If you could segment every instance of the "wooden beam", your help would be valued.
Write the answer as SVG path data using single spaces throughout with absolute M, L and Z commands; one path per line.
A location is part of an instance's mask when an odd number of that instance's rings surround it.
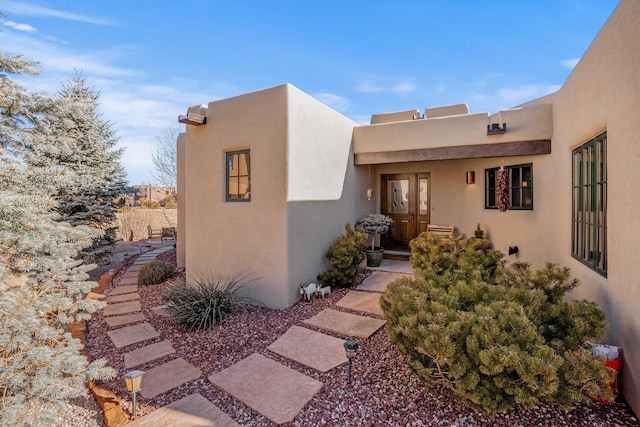
M 551 154 L 551 140 L 532 140 L 530 141 L 522 141 L 499 143 L 430 148 L 410 150 L 358 153 L 354 155 L 355 164 L 359 165 L 412 162 L 442 160 L 467 159 L 481 158 L 521 156 Z

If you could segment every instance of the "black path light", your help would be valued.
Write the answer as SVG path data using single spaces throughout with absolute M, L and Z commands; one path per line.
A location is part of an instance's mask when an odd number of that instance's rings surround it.
M 134 419 L 136 416 L 136 393 L 141 390 L 141 384 L 142 378 L 144 371 L 135 370 L 129 372 L 124 375 L 125 384 L 127 389 L 132 395 L 132 415 Z
M 348 378 L 347 383 L 350 384 L 351 382 L 352 363 L 352 359 L 355 357 L 359 347 L 357 342 L 353 341 L 347 341 L 343 343 L 346 352 L 346 356 L 348 360 Z

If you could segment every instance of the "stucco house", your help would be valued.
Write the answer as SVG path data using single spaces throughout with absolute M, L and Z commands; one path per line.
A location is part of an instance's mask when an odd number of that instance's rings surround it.
M 640 267 L 635 255 L 640 237 L 640 140 L 640 0 L 622 0 L 562 87 L 555 93 L 495 114 L 470 112 L 464 104 L 372 115 L 370 125 L 361 125 L 288 84 L 188 108 L 188 113 L 201 120 L 187 120 L 186 132 L 178 138 L 178 183 L 179 203 L 178 262 L 190 275 L 207 270 L 228 275 L 249 270 L 258 279 L 251 284 L 251 294 L 273 308 L 287 307 L 297 302 L 300 283 L 311 281 L 327 266 L 322 256 L 347 223 L 371 212 L 385 212 L 397 220 L 382 244 L 397 251 L 407 250 L 408 241 L 426 228 L 426 223 L 454 225 L 458 234 L 472 235 L 478 222 L 496 248 L 506 253 L 511 245 L 520 250 L 507 259 L 525 261 L 540 269 L 548 261 L 569 267 L 582 284 L 572 295 L 597 302 L 605 310 L 610 327 L 605 342 L 623 347 L 622 391 L 637 415 L 640 411 Z M 505 213 L 496 209 L 496 172 L 501 166 L 509 171 L 510 203 Z

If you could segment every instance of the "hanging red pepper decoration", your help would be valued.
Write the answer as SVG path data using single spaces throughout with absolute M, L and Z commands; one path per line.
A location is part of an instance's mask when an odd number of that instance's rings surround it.
M 502 167 L 497 171 L 496 178 L 496 206 L 500 212 L 506 212 L 509 202 L 509 185 L 508 180 L 509 172 Z

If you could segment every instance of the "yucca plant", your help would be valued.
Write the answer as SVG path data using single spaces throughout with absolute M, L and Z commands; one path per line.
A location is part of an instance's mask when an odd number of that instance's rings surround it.
M 209 273 L 200 273 L 192 280 L 184 284 L 173 285 L 167 288 L 162 297 L 163 301 L 167 306 L 167 310 L 175 321 L 189 331 L 198 331 L 208 329 L 224 319 L 233 311 L 239 309 L 246 309 L 256 306 L 257 302 L 243 294 L 245 285 L 251 281 L 248 275 L 243 272 L 230 277 L 224 277 Z

